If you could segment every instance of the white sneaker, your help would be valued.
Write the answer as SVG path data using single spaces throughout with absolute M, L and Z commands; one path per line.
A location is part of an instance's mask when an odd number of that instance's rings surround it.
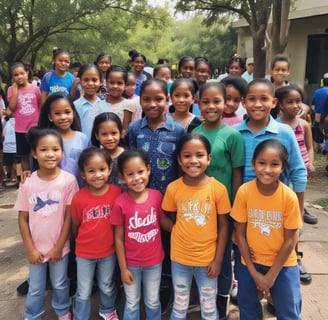
M 230 295 L 232 298 L 236 298 L 238 293 L 238 280 L 233 280 L 232 287 L 230 294 Z
M 108 313 L 103 313 L 99 312 L 99 316 L 105 320 L 119 320 L 116 310 L 112 311 L 114 312 Z

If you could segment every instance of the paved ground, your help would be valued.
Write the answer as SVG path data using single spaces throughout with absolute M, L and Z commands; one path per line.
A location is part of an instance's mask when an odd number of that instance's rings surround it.
M 326 184 L 321 184 L 319 189 L 314 179 L 309 185 L 306 195 L 307 206 L 309 210 L 317 215 L 319 219 L 319 224 L 313 226 L 309 225 L 305 225 L 300 244 L 300 250 L 304 252 L 304 256 L 303 263 L 308 271 L 311 272 L 313 279 L 312 284 L 307 286 L 302 286 L 303 304 L 302 318 L 306 320 L 328 320 L 327 290 L 328 286 L 328 240 L 327 236 L 328 228 L 328 213 L 318 208 L 312 207 L 312 201 L 316 199 L 328 196 Z M 1 285 L 0 298 L 0 319 L 23 319 L 25 297 L 17 295 L 16 288 L 26 277 L 28 272 L 27 267 L 27 263 L 24 250 L 18 230 L 17 219 L 17 214 L 12 210 L 12 206 L 15 200 L 17 191 L 14 189 L 5 191 L 0 197 L 0 281 Z M 56 317 L 50 306 L 50 302 L 51 290 L 46 293 L 46 311 L 42 319 L 47 320 L 55 320 Z M 93 298 L 92 320 L 96 320 L 100 319 L 97 313 L 97 297 L 96 294 Z M 239 319 L 239 314 L 236 306 L 230 305 L 231 311 L 230 320 L 235 320 Z M 200 319 L 199 313 L 194 313 L 187 318 L 193 320 Z M 265 319 L 276 319 L 265 312 Z M 169 319 L 168 315 L 162 319 Z

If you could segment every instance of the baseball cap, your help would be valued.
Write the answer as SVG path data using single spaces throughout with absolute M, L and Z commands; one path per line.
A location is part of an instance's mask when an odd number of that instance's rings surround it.
M 248 58 L 246 60 L 246 65 L 250 64 L 254 64 L 254 58 L 252 57 Z M 328 76 L 328 73 L 327 74 Z

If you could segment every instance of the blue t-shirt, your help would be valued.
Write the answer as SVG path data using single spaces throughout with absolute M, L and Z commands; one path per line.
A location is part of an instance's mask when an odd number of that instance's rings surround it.
M 166 116 L 166 120 L 164 123 L 154 130 L 149 125 L 146 117 L 129 124 L 128 135 L 129 147 L 132 148 L 142 149 L 148 152 L 149 158 L 151 165 L 151 173 L 148 187 L 159 190 L 164 195 L 167 185 L 178 177 L 178 166 L 176 156 L 176 144 L 180 137 L 185 134 L 185 128 L 170 116 Z
M 45 91 L 51 94 L 58 92 L 62 92 L 69 96 L 75 78 L 74 75 L 67 71 L 64 77 L 60 77 L 59 78 L 54 69 L 51 71 L 46 73 L 42 79 L 40 87 L 41 91 Z

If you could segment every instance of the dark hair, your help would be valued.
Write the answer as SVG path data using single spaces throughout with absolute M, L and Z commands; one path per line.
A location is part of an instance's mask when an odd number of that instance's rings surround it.
M 56 128 L 53 122 L 49 120 L 49 115 L 51 112 L 51 108 L 52 104 L 58 100 L 62 99 L 68 102 L 68 103 L 72 109 L 73 113 L 73 121 L 71 125 L 71 129 L 75 131 L 81 131 L 80 119 L 75 107 L 75 106 L 71 98 L 65 94 L 61 92 L 57 92 L 48 96 L 41 109 L 39 118 L 38 122 L 38 126 L 42 128 L 49 127 L 47 128 L 52 128 L 56 129 Z
M 70 55 L 68 51 L 64 49 L 60 48 L 53 48 L 53 53 L 52 57 L 54 61 L 59 55 L 64 54 L 69 56 L 70 58 Z
M 275 92 L 275 96 L 278 100 L 278 107 L 281 108 L 281 104 L 284 99 L 293 91 L 297 91 L 300 95 L 302 103 L 304 101 L 304 97 L 302 89 L 298 86 L 294 84 L 290 84 L 292 85 L 285 86 L 278 88 Z
M 140 97 L 141 97 L 146 87 L 150 86 L 154 84 L 157 84 L 161 89 L 166 96 L 168 95 L 167 83 L 164 80 L 156 78 L 151 78 L 153 79 L 149 79 L 143 82 L 140 91 Z
M 89 147 L 83 150 L 80 155 L 78 161 L 78 166 L 80 171 L 82 172 L 84 171 L 84 167 L 88 160 L 92 157 L 96 155 L 97 155 L 103 158 L 108 165 L 108 167 L 111 167 L 112 161 L 112 160 L 108 153 L 105 149 L 101 149 L 93 146 L 91 147 Z
M 170 68 L 167 65 L 163 64 L 159 64 L 155 66 L 153 70 L 153 78 L 156 78 L 157 75 L 160 70 L 164 69 L 168 69 L 170 72 Z
M 125 83 L 125 85 L 127 81 L 127 77 L 128 73 L 125 67 L 118 65 L 112 65 L 107 69 L 106 74 L 106 79 L 107 81 L 111 72 L 118 72 L 122 73 L 122 76 Z
M 167 65 L 169 64 L 169 60 L 165 58 L 159 58 L 157 64 L 158 65 L 162 64 Z
M 290 66 L 289 58 L 285 55 L 281 54 L 277 54 L 272 60 L 271 63 L 270 67 L 271 71 L 275 66 L 275 64 L 278 62 L 286 62 L 288 65 L 289 68 Z
M 195 70 L 200 64 L 204 64 L 208 66 L 210 70 L 211 68 L 210 64 L 207 58 L 203 57 L 196 57 L 195 59 L 194 57 L 195 66 Z
M 101 53 L 98 55 L 94 64 L 96 65 L 100 62 L 99 61 L 106 57 L 109 59 L 110 63 L 112 62 L 112 57 L 107 53 L 103 53 L 105 52 Z
M 249 92 L 251 87 L 258 84 L 262 84 L 267 86 L 271 93 L 273 97 L 275 93 L 275 91 L 274 87 L 270 80 L 262 78 L 257 78 L 248 83 L 248 84 L 246 88 L 245 97 L 246 97 Z
M 277 150 L 278 152 L 284 168 L 288 167 L 288 152 L 286 148 L 279 140 L 275 139 L 268 139 L 259 143 L 256 147 L 254 151 L 252 161 L 255 161 L 258 157 L 261 152 L 267 149 L 271 148 Z
M 238 62 L 240 67 L 240 68 L 244 70 L 245 68 L 245 59 L 241 58 L 238 54 L 234 54 L 230 59 L 228 62 L 227 66 L 227 70 L 234 62 Z
M 226 101 L 226 91 L 225 87 L 222 83 L 216 82 L 208 82 L 204 84 L 199 88 L 199 92 L 198 96 L 199 100 L 201 99 L 203 94 L 207 89 L 214 88 L 218 89 L 222 94 L 224 98 L 224 101 Z
M 179 157 L 182 151 L 184 145 L 188 142 L 192 140 L 199 140 L 203 143 L 208 154 L 212 153 L 211 152 L 211 147 L 210 143 L 206 137 L 200 134 L 196 133 L 188 133 L 184 135 L 178 140 L 178 141 L 176 145 L 176 153 L 178 157 Z
M 26 138 L 31 148 L 31 150 L 35 151 L 37 147 L 40 140 L 44 137 L 48 135 L 52 135 L 56 137 L 58 140 L 63 151 L 63 141 L 62 137 L 58 131 L 52 128 L 42 128 L 38 126 L 35 126 L 30 128 L 26 135 Z
M 184 57 L 183 57 L 179 60 L 178 65 L 178 71 L 180 74 L 180 71 L 183 65 L 188 62 L 193 61 L 191 62 L 195 63 L 194 60 L 195 59 L 190 56 L 186 56 Z
M 93 64 L 85 64 L 81 66 L 78 72 L 77 77 L 81 79 L 84 73 L 89 70 L 94 70 L 98 74 L 100 82 L 101 80 L 102 82 L 102 75 L 101 71 L 97 65 Z
M 91 134 L 91 144 L 97 147 L 100 147 L 100 144 L 97 138 L 96 139 L 96 134 L 98 134 L 99 128 L 102 123 L 107 121 L 111 121 L 116 123 L 120 134 L 122 133 L 122 124 L 120 119 L 115 113 L 111 112 L 103 112 L 95 117 Z
M 129 55 L 131 59 L 131 61 L 134 61 L 136 58 L 141 57 L 144 61 L 145 62 L 147 61 L 145 55 L 140 52 L 139 52 L 135 50 L 131 50 L 130 52 L 129 50 Z
M 71 68 L 81 68 L 82 67 L 82 63 L 78 62 L 75 62 L 71 64 Z
M 26 65 L 25 63 L 21 62 L 15 62 L 11 67 L 10 69 L 12 73 L 16 68 L 23 68 L 27 73 L 29 70 Z
M 131 71 L 129 71 L 127 75 L 127 79 L 131 76 L 133 76 L 136 80 L 137 78 L 137 77 L 135 73 Z
M 247 81 L 243 78 L 239 76 L 228 76 L 224 78 L 219 82 L 224 83 L 225 87 L 231 86 L 233 87 L 238 91 L 243 98 L 245 96 L 247 85 Z
M 179 78 L 175 80 L 172 85 L 171 88 L 170 92 L 171 96 L 176 89 L 178 87 L 182 84 L 186 84 L 190 90 L 193 96 L 195 95 L 195 89 L 193 81 L 190 79 L 183 78 Z
M 149 166 L 150 164 L 148 153 L 142 149 L 130 149 L 123 151 L 119 156 L 117 161 L 118 169 L 121 174 L 123 174 L 123 170 L 124 166 L 125 163 L 132 158 L 139 158 L 143 161 L 146 166 Z

